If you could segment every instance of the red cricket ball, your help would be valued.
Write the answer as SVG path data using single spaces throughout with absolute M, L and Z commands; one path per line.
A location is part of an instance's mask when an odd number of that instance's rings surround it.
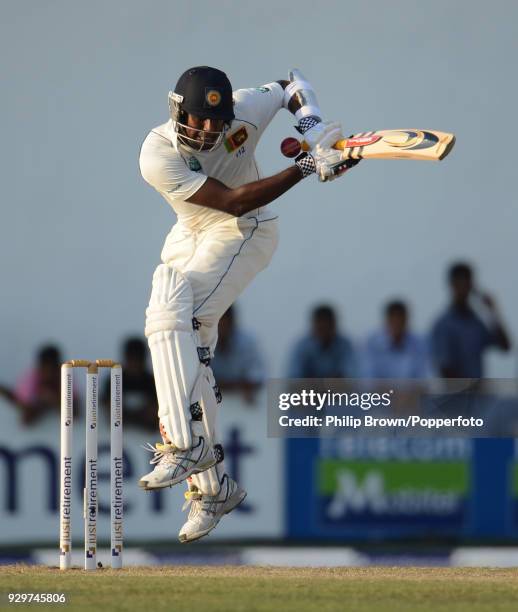
M 280 147 L 282 154 L 287 157 L 290 158 L 296 157 L 301 151 L 301 144 L 297 139 L 292 137 L 288 137 L 283 140 Z

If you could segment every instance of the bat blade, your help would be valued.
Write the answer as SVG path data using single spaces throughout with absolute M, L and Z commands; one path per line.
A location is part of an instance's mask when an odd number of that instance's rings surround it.
M 346 158 L 355 159 L 410 159 L 438 161 L 444 159 L 451 151 L 455 143 L 455 134 L 433 130 L 398 129 L 396 130 L 384 130 L 360 133 L 349 138 L 338 141 L 333 147 L 347 153 Z M 303 150 L 308 150 L 307 143 L 303 142 L 302 146 Z

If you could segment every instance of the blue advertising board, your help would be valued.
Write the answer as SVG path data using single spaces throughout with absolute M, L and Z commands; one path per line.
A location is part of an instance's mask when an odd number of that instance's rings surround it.
M 515 493 L 514 448 L 514 440 L 450 438 L 434 439 L 348 437 L 337 439 L 286 439 L 286 480 L 288 487 L 286 506 L 287 536 L 296 539 L 350 540 L 445 539 L 505 538 L 518 533 L 512 521 Z

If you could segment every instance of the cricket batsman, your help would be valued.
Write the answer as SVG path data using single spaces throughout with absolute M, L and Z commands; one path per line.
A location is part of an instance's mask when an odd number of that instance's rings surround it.
M 152 446 L 154 470 L 140 478 L 139 485 L 146 491 L 188 482 L 187 505 L 192 503 L 187 521 L 179 532 L 180 542 L 189 542 L 203 537 L 216 527 L 222 516 L 230 512 L 244 500 L 246 493 L 226 472 L 223 448 L 218 437 L 216 423 L 220 393 L 209 364 L 216 348 L 218 320 L 259 272 L 269 264 L 278 242 L 277 216 L 266 206 L 314 172 L 322 182 L 338 178 L 357 161 L 346 160 L 331 146 L 343 137 L 339 123 L 324 122 L 312 85 L 296 70 L 291 72 L 289 81 L 281 80 L 259 87 L 233 91 L 226 74 L 215 68 L 200 66 L 184 71 L 169 97 L 170 120 L 150 131 L 139 154 L 142 177 L 164 197 L 177 215 L 177 221 L 166 238 L 161 255 L 162 262 L 154 272 L 145 328 L 150 349 L 159 407 L 158 415 L 162 443 Z M 264 131 L 281 107 L 295 115 L 298 129 L 311 149 L 296 156 L 293 165 L 270 177 L 262 178 L 255 157 L 255 150 Z

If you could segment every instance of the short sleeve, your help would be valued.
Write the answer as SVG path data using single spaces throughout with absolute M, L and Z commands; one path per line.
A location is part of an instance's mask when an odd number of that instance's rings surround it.
M 139 162 L 141 173 L 144 179 L 159 192 L 166 195 L 169 200 L 186 201 L 200 189 L 207 179 L 206 175 L 189 169 L 182 157 L 168 144 L 160 142 L 161 136 L 152 132 L 143 143 L 140 155 Z
M 243 120 L 254 124 L 261 132 L 264 131 L 275 115 L 282 107 L 283 103 L 284 91 L 281 85 L 277 82 L 273 82 L 260 87 L 243 89 L 238 90 L 234 92 L 235 110 L 236 120 Z
M 305 339 L 301 339 L 293 346 L 289 359 L 287 369 L 287 378 L 304 378 L 307 369 L 306 364 L 307 358 L 306 360 L 307 349 Z
M 452 367 L 455 360 L 454 359 L 451 343 L 451 338 L 446 321 L 443 319 L 439 319 L 433 327 L 430 340 L 431 346 L 431 351 L 434 364 L 438 371 L 444 368 Z
M 429 377 L 431 373 L 429 348 L 429 343 L 426 338 L 415 337 L 415 349 L 413 357 L 413 368 L 412 377 L 420 379 Z
M 490 327 L 481 322 L 482 331 L 481 329 L 482 347 L 485 348 L 495 347 L 499 346 L 499 337 L 498 330 L 494 327 Z
M 35 370 L 29 370 L 23 374 L 21 378 L 17 382 L 14 392 L 14 394 L 17 400 L 23 403 L 31 403 L 36 399 L 37 391 L 37 375 Z

